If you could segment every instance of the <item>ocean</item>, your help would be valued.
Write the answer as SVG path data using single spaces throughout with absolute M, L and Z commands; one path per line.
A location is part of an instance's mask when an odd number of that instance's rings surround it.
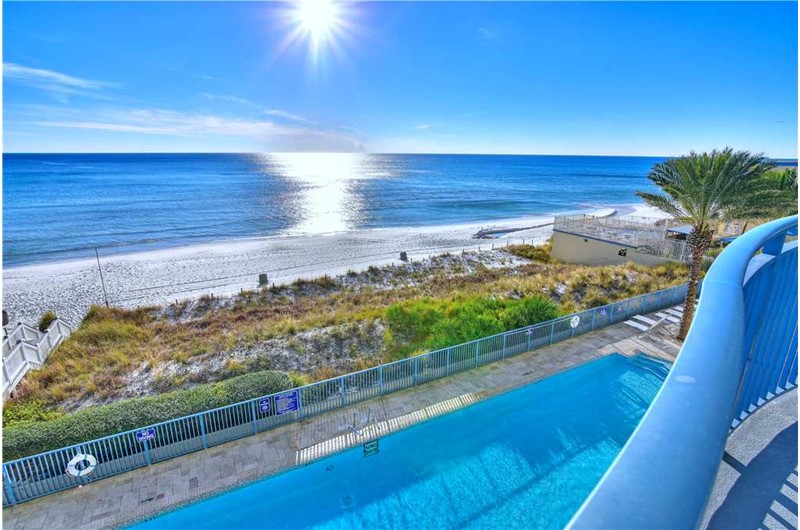
M 95 247 L 100 247 L 104 255 L 247 237 L 283 235 L 313 235 L 378 228 L 462 224 L 637 203 L 636 190 L 654 190 L 645 175 L 660 158 L 634 157 L 468 155 L 304 154 L 3 154 L 3 265 L 12 266 L 93 256 Z

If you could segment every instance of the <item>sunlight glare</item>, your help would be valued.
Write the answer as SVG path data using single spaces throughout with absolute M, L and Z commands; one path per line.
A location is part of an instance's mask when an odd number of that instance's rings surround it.
M 299 186 L 301 190 L 300 200 L 298 206 L 299 214 L 296 225 L 288 232 L 292 234 L 320 234 L 340 232 L 351 229 L 358 225 L 358 216 L 362 206 L 362 198 L 357 191 L 356 180 L 372 178 L 363 170 L 367 159 L 365 155 L 354 153 L 274 153 L 263 156 L 270 168 L 282 178 Z
M 323 46 L 335 46 L 337 37 L 342 33 L 346 26 L 344 6 L 336 0 L 297 0 L 293 4 L 293 8 L 290 14 L 290 19 L 295 28 L 292 36 L 292 40 L 300 38 L 309 42 L 312 58 L 316 61 Z

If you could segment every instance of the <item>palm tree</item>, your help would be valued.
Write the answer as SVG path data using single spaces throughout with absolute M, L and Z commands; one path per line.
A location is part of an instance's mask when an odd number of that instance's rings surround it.
M 788 168 L 780 170 L 767 171 L 756 182 L 753 188 L 753 192 L 742 198 L 739 202 L 728 210 L 729 217 L 745 221 L 741 233 L 745 232 L 751 219 L 773 219 L 798 214 L 798 197 L 797 168 Z
M 763 195 L 763 200 L 758 201 L 758 204 L 763 205 L 764 209 L 762 217 L 769 218 L 778 218 L 787 216 L 797 214 L 798 210 L 798 192 L 797 171 L 796 167 L 781 170 L 771 171 L 765 174 L 762 179 L 763 190 L 759 191 L 758 195 Z
M 726 148 L 720 151 L 714 150 L 709 153 L 695 153 L 671 159 L 655 165 L 647 177 L 665 193 L 661 194 L 638 191 L 635 193 L 649 204 L 671 215 L 678 221 L 691 225 L 691 231 L 686 240 L 691 252 L 690 271 L 687 295 L 678 337 L 682 341 L 686 336 L 694 316 L 697 288 L 702 271 L 702 261 L 712 241 L 713 229 L 717 222 L 730 219 L 734 210 L 741 211 L 742 205 L 751 203 L 761 176 L 773 166 L 763 155 Z

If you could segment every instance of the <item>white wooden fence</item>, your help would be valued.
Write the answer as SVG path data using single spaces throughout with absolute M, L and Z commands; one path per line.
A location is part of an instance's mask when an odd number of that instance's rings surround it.
M 50 325 L 45 332 L 41 332 L 36 328 L 20 322 L 11 330 L 3 341 L 2 348 L 3 359 L 2 368 L 2 400 L 6 400 L 29 370 L 41 368 L 50 353 L 70 335 L 72 328 L 62 320 L 56 318 Z

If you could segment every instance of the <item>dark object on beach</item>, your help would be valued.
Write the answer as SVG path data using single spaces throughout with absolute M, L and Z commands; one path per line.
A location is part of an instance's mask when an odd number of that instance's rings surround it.
M 400 260 L 403 261 L 408 261 L 407 252 L 403 251 L 401 252 L 400 253 Z
M 264 274 L 259 274 L 259 286 L 265 286 L 269 284 L 268 278 L 268 274 L 262 273 Z
M 9 318 L 8 314 L 6 310 L 2 310 L 2 324 L 3 326 L 7 326 L 9 323 Z
M 619 256 L 626 257 L 627 255 L 627 249 L 623 248 L 619 250 L 618 253 Z

